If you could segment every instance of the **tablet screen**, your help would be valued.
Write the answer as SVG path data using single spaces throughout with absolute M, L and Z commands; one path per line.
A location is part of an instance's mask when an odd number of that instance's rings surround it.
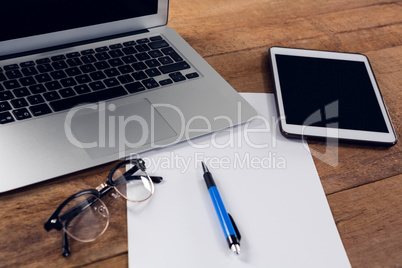
M 287 124 L 316 126 L 319 127 L 331 127 L 332 122 L 337 123 L 337 128 L 344 129 L 381 132 L 387 133 L 388 130 L 366 68 L 364 62 L 346 60 L 318 58 L 302 56 L 275 54 L 283 103 Z M 308 119 L 318 111 L 321 113 L 320 120 L 317 121 Z
M 271 65 L 277 105 L 279 116 L 278 120 L 280 128 L 282 134 L 288 137 L 333 139 L 379 143 L 393 146 L 397 141 L 397 137 L 371 67 L 368 58 L 360 54 L 277 47 L 270 47 L 269 52 L 269 58 Z

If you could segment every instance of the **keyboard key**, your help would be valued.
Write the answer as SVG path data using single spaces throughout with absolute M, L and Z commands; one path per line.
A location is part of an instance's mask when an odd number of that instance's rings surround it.
M 9 78 L 7 79 L 12 79 L 21 78 L 23 76 L 21 72 L 18 70 L 13 70 L 5 72 L 5 75 Z
M 19 81 L 22 84 L 20 85 L 27 86 L 36 84 L 36 80 L 32 77 L 22 77 L 24 78 L 20 78 Z
M 18 64 L 12 64 L 10 65 L 4 66 L 4 70 L 7 71 L 19 69 L 19 68 Z
M 11 105 L 6 101 L 2 101 L 4 102 L 0 102 L 0 112 L 2 112 L 7 111 L 12 109 Z
M 149 39 L 147 38 L 141 38 L 143 39 L 138 39 L 137 42 L 138 44 L 142 44 L 150 42 L 149 41 Z
M 97 80 L 105 79 L 106 78 L 105 74 L 101 71 L 97 71 L 89 74 L 92 79 L 96 81 Z
M 136 42 L 134 41 L 127 41 L 129 42 L 125 42 L 124 41 L 123 46 L 128 47 L 126 46 L 131 46 L 136 45 Z
M 91 64 L 85 64 L 87 65 L 83 65 L 79 67 L 82 72 L 84 73 L 88 73 L 96 71 L 96 68 Z
M 110 49 L 106 46 L 102 46 L 104 47 L 99 47 L 94 50 L 97 52 L 104 52 L 109 50 Z
M 77 82 L 73 79 L 75 78 L 70 78 L 72 77 L 68 78 L 67 78 L 60 80 L 60 84 L 61 83 L 63 87 L 71 87 L 77 85 Z
M 159 80 L 160 85 L 163 85 L 161 86 L 171 84 L 174 82 L 170 79 L 165 79 L 160 81 Z
M 126 74 L 126 75 L 119 76 L 117 79 L 121 82 L 120 83 L 124 84 L 129 83 L 134 81 L 134 80 L 130 75 Z
M 71 59 L 74 58 L 81 56 L 82 55 L 78 52 L 74 52 L 66 54 L 67 58 Z
M 140 62 L 132 64 L 132 67 L 137 71 L 143 70 L 147 69 L 147 67 L 143 62 Z
M 54 92 L 47 92 L 43 94 L 44 98 L 48 101 L 50 101 L 57 100 L 61 98 L 57 91 L 52 91 Z
M 79 59 L 81 58 L 75 57 L 77 58 L 72 58 L 67 60 L 66 62 L 70 67 L 74 67 L 82 65 L 84 63 Z
M 120 49 L 116 49 L 108 52 L 111 57 L 114 58 L 118 58 L 124 56 L 124 54 Z
M 21 72 L 26 76 L 30 76 L 38 74 L 38 72 L 35 67 L 29 67 L 21 69 Z
M 118 67 L 116 66 L 124 65 L 124 63 L 119 58 L 113 59 L 112 59 L 107 62 L 113 67 Z
M 94 66 L 95 66 L 97 70 L 102 70 L 110 68 L 110 65 L 107 63 L 109 62 L 103 61 L 95 63 L 94 62 Z
M 75 78 L 78 84 L 84 84 L 92 81 L 90 77 L 86 74 L 81 75 L 75 77 Z
M 0 73 L 0 81 L 3 81 L 7 80 L 6 76 L 2 73 Z
M 158 87 L 160 85 L 152 78 L 144 80 L 142 82 L 147 89 L 150 89 Z
M 86 64 L 95 62 L 98 60 L 92 55 L 86 55 L 81 57 L 82 62 Z
M 115 68 L 110 68 L 112 69 L 108 69 L 103 72 L 105 73 L 107 77 L 112 77 L 120 75 L 120 72 Z
M 165 55 L 169 56 L 174 60 L 177 62 L 182 61 L 183 61 L 183 59 L 173 48 L 169 47 L 166 48 L 161 49 L 161 50 Z
M 172 76 L 172 78 L 174 81 L 175 82 L 179 82 L 187 80 L 186 79 L 186 77 L 181 75 L 182 76 Z
M 139 53 L 134 56 L 140 61 L 142 61 L 150 59 L 150 56 L 146 53 Z
M 133 76 L 135 80 L 142 80 L 148 78 L 148 76 L 144 73 L 146 72 L 141 71 L 139 72 L 133 73 L 132 76 Z
M 158 41 L 164 39 L 160 36 L 154 36 L 149 38 L 151 39 L 149 40 L 154 41 Z
M 168 75 L 173 79 L 174 82 L 178 82 L 186 80 L 186 76 L 185 78 L 180 72 L 175 72 L 177 73 L 172 73 Z
M 32 105 L 39 104 L 45 102 L 44 98 L 39 94 L 38 94 L 36 95 L 35 95 L 27 97 L 28 102 Z
M 32 117 L 28 110 L 26 108 L 23 108 L 19 109 L 13 110 L 13 113 L 17 120 L 22 120 Z
M 131 55 L 137 53 L 136 49 L 135 48 L 130 46 L 131 47 L 126 47 L 122 49 L 123 53 L 126 55 Z
M 82 74 L 82 73 L 79 68 L 75 67 L 71 67 L 73 68 L 66 69 L 65 71 L 68 76 L 74 76 Z
M 77 94 L 84 94 L 92 91 L 91 90 L 86 84 L 83 85 L 79 85 L 74 87 L 74 91 L 75 90 Z
M 158 58 L 164 56 L 164 54 L 159 50 L 154 50 L 147 53 L 153 58 Z
M 129 65 L 124 65 L 119 67 L 118 66 L 118 70 L 119 70 L 121 74 L 125 74 L 134 72 L 134 69 Z
M 154 68 L 146 70 L 145 69 L 146 74 L 150 77 L 155 77 L 161 75 L 161 73 L 158 69 Z
M 199 77 L 199 74 L 195 72 L 193 73 L 186 74 L 186 77 L 189 79 L 191 79 Z
M 4 124 L 8 123 L 13 122 L 15 121 L 10 112 L 4 112 L 0 113 L 0 124 Z
M 20 99 L 15 99 L 10 101 L 13 107 L 16 108 L 20 108 L 28 106 L 28 102 L 23 98 L 18 98 Z
M 36 94 L 46 92 L 46 88 L 41 84 L 37 84 L 37 85 L 30 86 L 29 89 L 30 90 L 32 94 Z
M 170 78 L 174 79 L 173 80 L 173 81 L 178 82 L 186 80 L 186 78 L 180 73 L 182 72 L 175 72 L 177 73 L 173 73 L 169 74 Z
M 125 61 L 123 62 L 127 64 L 137 62 L 137 60 L 133 55 L 129 55 L 129 56 L 122 57 L 122 60 Z
M 75 91 L 71 88 L 64 88 L 62 89 L 61 89 L 58 91 L 61 96 L 65 98 L 74 96 L 76 95 Z
M 103 81 L 106 85 L 108 87 L 113 87 L 119 85 L 119 83 L 117 79 L 115 78 L 109 78 L 111 79 L 107 79 Z
M 48 74 L 44 73 L 45 74 L 40 74 L 35 76 L 35 79 L 38 81 L 36 82 L 42 83 L 47 82 L 52 80 L 52 79 Z
M 2 91 L 4 92 L 0 92 L 0 101 L 4 101 L 13 99 L 14 97 L 14 96 L 11 91 Z
M 43 64 L 38 66 L 37 65 L 37 70 L 41 73 L 45 73 L 53 71 L 53 69 L 51 65 L 49 64 Z
M 51 113 L 52 112 L 50 108 L 47 104 L 41 104 L 39 105 L 32 106 L 29 108 L 31 112 L 34 116 L 39 116 Z
M 93 92 L 86 94 L 80 95 L 65 99 L 50 102 L 50 106 L 56 111 L 60 111 L 72 108 L 79 104 L 86 103 L 92 103 L 96 102 L 110 99 L 122 96 L 127 95 L 126 90 L 122 86 L 118 86 L 113 88 L 108 88 L 104 90 Z
M 31 67 L 35 65 L 35 62 L 33 61 L 26 61 L 28 62 L 24 62 L 20 63 L 20 65 L 22 68 L 27 67 Z
M 153 67 L 157 67 L 161 65 L 160 62 L 154 59 L 149 60 L 145 61 L 146 65 L 151 68 Z
M 93 82 L 89 84 L 89 87 L 94 91 L 100 90 L 106 88 L 106 86 L 100 81 L 96 81 L 98 82 Z
M 146 89 L 140 82 L 136 82 L 134 83 L 127 84 L 123 87 L 127 88 L 125 89 L 131 93 L 135 93 L 146 90 Z
M 169 56 L 164 56 L 166 57 L 162 57 L 158 58 L 159 62 L 164 65 L 170 64 L 174 62 L 173 61 Z
M 67 77 L 66 73 L 62 70 L 58 70 L 58 71 L 51 72 L 50 74 L 52 78 L 56 80 L 60 79 L 65 78 Z
M 36 63 L 39 64 L 43 64 L 50 63 L 51 62 L 49 58 L 42 58 L 44 59 L 40 59 L 36 60 Z
M 138 52 L 142 52 L 149 51 L 151 50 L 147 44 L 139 44 L 141 45 L 136 45 L 135 48 L 136 48 Z
M 68 66 L 66 62 L 62 60 L 54 62 L 51 64 L 52 66 L 55 70 L 59 70 L 68 68 Z
M 81 54 L 84 55 L 94 54 L 96 52 L 92 49 L 89 49 L 81 51 Z
M 59 55 L 51 57 L 52 62 L 53 61 L 57 61 L 64 60 L 67 58 L 63 55 Z
M 102 52 L 95 54 L 95 57 L 100 61 L 107 60 L 111 58 L 109 54 L 106 52 Z
M 45 86 L 49 92 L 50 91 L 60 89 L 62 88 L 61 84 L 57 81 L 53 81 L 45 83 Z
M 6 89 L 14 89 L 20 87 L 20 85 L 18 81 L 16 80 L 7 80 L 9 81 L 5 81 L 3 84 Z
M 165 40 L 162 40 L 158 41 L 152 42 L 148 44 L 152 49 L 158 49 L 162 48 L 170 46 L 169 45 Z
M 124 46 L 121 44 L 112 44 L 114 45 L 110 45 L 109 48 L 112 49 L 116 49 L 121 48 Z
M 159 67 L 159 69 L 162 73 L 167 74 L 167 73 L 176 72 L 182 70 L 191 68 L 190 67 L 190 65 L 186 63 L 188 62 L 182 61 L 183 62 L 173 63 L 175 64 L 166 65 Z

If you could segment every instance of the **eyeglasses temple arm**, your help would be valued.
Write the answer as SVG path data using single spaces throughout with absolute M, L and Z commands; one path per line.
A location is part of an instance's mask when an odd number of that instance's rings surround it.
M 161 183 L 163 181 L 163 177 L 159 176 L 150 176 L 151 180 L 155 183 Z M 141 176 L 139 175 L 135 175 L 131 176 L 125 179 L 128 180 L 140 180 L 141 178 Z

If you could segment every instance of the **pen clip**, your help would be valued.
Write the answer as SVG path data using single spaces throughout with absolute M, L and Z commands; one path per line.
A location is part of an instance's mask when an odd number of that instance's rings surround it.
M 237 238 L 240 242 L 241 238 L 241 235 L 235 223 L 235 222 L 230 214 L 228 212 L 228 215 L 231 221 L 233 226 L 236 233 Z

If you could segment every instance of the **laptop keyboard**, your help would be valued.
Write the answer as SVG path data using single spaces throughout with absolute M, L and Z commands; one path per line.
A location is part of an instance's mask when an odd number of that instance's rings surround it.
M 198 73 L 190 70 L 191 66 L 160 35 L 137 40 L 64 54 L 42 59 L 4 66 L 0 70 L 0 125 L 36 117 L 69 109 L 81 103 L 90 103 L 107 100 L 148 90 L 164 87 L 176 83 L 199 77 Z

